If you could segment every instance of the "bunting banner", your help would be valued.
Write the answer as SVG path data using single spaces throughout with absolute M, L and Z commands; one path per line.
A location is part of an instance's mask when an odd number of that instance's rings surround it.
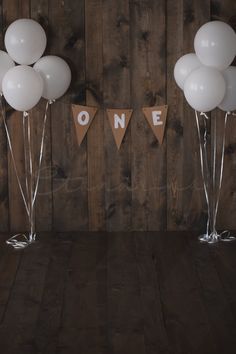
M 133 111 L 132 109 L 107 109 L 107 113 L 113 134 L 118 150 L 119 150 L 124 137 L 131 118 Z
M 116 145 L 119 150 L 123 140 L 131 118 L 133 111 L 132 109 L 108 109 L 106 110 L 108 118 L 112 131 Z M 164 136 L 165 132 L 166 121 L 167 117 L 168 105 L 161 105 L 163 106 L 143 107 L 142 110 L 147 121 L 160 145 L 163 143 Z M 72 105 L 73 118 L 75 125 L 77 138 L 79 146 L 80 146 L 99 108 L 95 107 L 86 106 L 80 105 Z
M 160 145 L 162 144 L 164 136 L 165 130 L 166 120 L 168 108 L 167 104 L 166 105 L 160 106 L 146 107 L 142 108 L 144 114 L 152 130 Z
M 79 105 L 72 105 L 73 118 L 74 120 L 76 131 L 77 140 L 79 145 L 80 146 L 92 122 L 96 114 L 98 109 L 94 107 L 91 107 Z

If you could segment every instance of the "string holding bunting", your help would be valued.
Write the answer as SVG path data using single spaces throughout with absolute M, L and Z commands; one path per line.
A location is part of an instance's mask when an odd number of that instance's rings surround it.
M 107 109 L 106 111 L 108 118 L 112 131 L 116 145 L 119 150 L 123 140 L 130 121 L 133 113 L 133 109 Z M 80 146 L 83 141 L 96 114 L 99 108 L 81 105 L 72 104 L 73 120 L 74 120 L 78 144 Z M 168 106 L 163 104 L 162 106 L 144 107 L 142 109 L 144 115 L 160 145 L 162 144 L 164 137 L 167 116 Z
M 168 108 L 167 104 L 163 106 L 145 107 L 142 109 L 145 116 L 152 130 L 160 145 L 162 144 L 164 136 L 166 121 Z
M 80 146 L 92 122 L 96 114 L 98 109 L 95 107 L 91 107 L 79 105 L 72 105 L 72 109 L 73 115 L 76 131 L 77 140 L 79 145 Z

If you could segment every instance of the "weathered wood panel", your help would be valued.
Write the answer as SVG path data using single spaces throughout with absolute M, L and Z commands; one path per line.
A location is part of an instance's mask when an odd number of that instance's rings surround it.
M 78 148 L 71 112 L 69 93 L 51 106 L 52 122 L 52 146 L 53 180 L 52 186 L 53 194 L 53 227 L 57 230 L 67 230 L 88 229 L 87 167 L 87 143 L 85 138 L 80 148 Z M 50 0 L 49 16 L 49 20 L 51 32 L 51 38 L 50 53 L 61 56 L 67 60 L 71 67 L 73 78 L 71 88 L 71 100 L 75 103 L 85 104 L 85 44 L 84 1 L 62 1 Z
M 103 110 L 99 110 L 94 121 L 87 134 L 88 172 L 88 199 L 89 229 L 92 230 L 100 230 L 105 228 L 105 186 L 104 182 L 105 174 L 104 134 L 104 114 Z M 102 13 L 103 11 L 102 0 L 86 0 L 85 15 L 86 32 L 85 30 L 86 44 L 86 104 L 97 107 L 103 105 L 103 48 Z
M 236 207 L 236 181 L 235 177 L 236 169 L 236 163 L 235 146 L 236 140 L 235 136 L 236 132 L 235 117 L 231 116 L 228 119 L 226 135 L 225 163 L 221 196 L 219 208 L 219 212 L 217 222 L 217 226 L 221 229 L 235 229 L 236 225 L 235 224 L 234 212 Z M 211 3 L 212 20 L 219 20 L 228 23 L 236 30 L 236 19 L 235 15 L 236 7 L 236 3 L 232 1 L 228 0 L 224 1 L 220 1 L 212 0 Z M 217 121 L 217 128 L 219 133 L 221 133 L 223 128 L 224 122 L 224 112 L 217 110 L 215 114 Z M 219 152 L 218 154 L 218 159 L 220 159 Z
M 135 110 L 131 124 L 132 129 L 131 133 L 132 145 L 132 168 L 131 172 L 132 180 L 132 227 L 136 230 L 166 229 L 166 144 L 159 146 L 143 115 L 142 108 L 144 106 L 163 105 L 166 101 L 165 79 L 166 67 L 166 41 L 165 18 L 165 1 L 145 1 L 130 1 L 131 35 L 131 61 L 130 65 L 131 71 L 131 98 L 132 106 Z
M 202 24 L 210 20 L 210 3 L 205 1 L 178 1 L 174 2 L 169 0 L 167 10 L 167 101 L 170 106 L 167 124 L 168 124 L 167 139 L 167 173 L 168 195 L 168 206 L 167 210 L 168 220 L 168 229 L 199 229 L 204 218 L 203 212 L 205 208 L 200 188 L 202 184 L 200 172 L 200 162 L 198 152 L 198 145 L 196 133 L 196 128 L 194 112 L 184 101 L 183 94 L 174 82 L 173 75 L 174 66 L 178 58 L 187 53 L 193 51 L 193 42 L 196 31 Z
M 130 31 L 129 2 L 121 0 L 114 2 L 106 0 L 103 3 L 103 81 L 104 107 L 109 108 L 130 108 L 130 50 L 129 41 Z M 107 117 L 106 116 L 104 128 L 105 152 L 105 184 L 106 194 L 105 198 L 106 216 L 106 228 L 110 231 L 126 229 L 127 230 L 131 229 L 131 192 L 132 188 L 131 183 L 131 154 L 130 125 L 128 128 L 121 147 L 119 151 L 117 150 Z
M 8 173 L 9 195 L 9 211 L 10 229 L 14 231 L 24 230 L 28 228 L 27 215 L 19 189 L 12 162 L 9 149 L 8 150 Z M 8 120 L 8 126 L 10 133 L 12 142 L 12 146 L 15 156 L 17 163 L 17 167 L 20 178 L 23 185 L 24 185 L 24 174 L 25 168 L 23 156 L 24 156 L 23 149 L 22 117 L 22 113 L 9 111 L 12 113 L 7 116 Z M 2 1 L 3 7 L 3 28 L 6 29 L 10 23 L 19 18 L 30 18 L 30 1 L 6 0 Z
M 1 231 L 7 231 L 9 227 L 9 217 L 8 210 L 9 206 L 8 189 L 8 161 L 7 154 L 8 150 L 7 147 L 7 143 L 5 131 L 2 120 L 1 119 L 0 126 L 0 149 L 1 153 L 0 164 L 0 213 L 2 217 L 0 228 Z M 4 23 L 3 4 L 1 4 L 0 9 L 1 28 L 0 35 L 0 39 L 1 47 L 3 47 L 4 41 Z
M 38 197 L 36 201 L 36 209 L 35 216 L 36 228 L 43 231 L 50 230 L 52 227 L 52 184 L 51 171 L 52 163 L 51 158 L 52 154 L 51 147 L 51 125 L 50 108 L 47 114 L 47 122 L 45 136 L 44 152 L 41 171 L 41 175 L 38 193 Z M 40 146 L 41 140 L 44 114 L 47 102 L 43 98 L 33 111 L 33 120 L 32 125 L 33 129 L 32 134 L 33 134 L 34 162 L 37 170 L 39 159 Z M 48 42 L 45 54 L 47 55 L 50 48 L 50 36 L 48 14 L 48 0 L 31 0 L 31 5 L 30 9 L 31 17 L 40 23 L 45 30 L 48 37 Z
M 31 17 L 39 21 L 46 30 L 48 38 L 46 53 L 58 55 L 66 59 L 71 67 L 73 76 L 71 88 L 67 94 L 51 106 L 47 128 L 43 169 L 36 209 L 36 224 L 38 230 L 120 230 L 203 229 L 206 218 L 206 207 L 203 193 L 194 112 L 184 101 L 183 95 L 174 82 L 173 70 L 176 60 L 185 53 L 193 51 L 193 40 L 198 27 L 211 19 L 219 19 L 227 22 L 236 28 L 235 3 L 231 0 L 222 2 L 215 0 L 200 1 L 174 0 L 105 1 L 99 0 L 78 1 L 40 0 L 2 0 L 0 8 L 2 50 L 4 29 L 17 18 Z M 24 230 L 27 226 L 26 215 L 10 158 L 3 129 L 1 127 L 0 140 L 0 198 L 1 230 Z M 234 119 L 230 118 L 227 134 L 226 158 L 222 198 L 220 206 L 218 224 L 220 228 L 236 228 L 236 223 L 232 217 L 235 209 L 235 134 Z M 70 107 L 70 103 L 88 104 L 100 108 L 80 148 L 77 144 Z M 166 134 L 162 147 L 157 143 L 141 111 L 142 106 L 165 104 L 169 105 Z M 130 108 L 135 109 L 120 151 L 117 150 L 106 114 L 105 108 Z M 19 113 L 11 113 L 8 120 L 19 170 L 23 182 L 24 167 L 21 118 Z M 34 158 L 37 159 L 45 100 L 42 100 L 33 112 L 33 128 Z M 220 120 L 222 113 L 216 113 Z

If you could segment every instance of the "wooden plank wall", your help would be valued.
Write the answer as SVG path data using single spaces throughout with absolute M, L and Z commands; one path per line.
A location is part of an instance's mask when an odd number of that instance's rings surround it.
M 46 53 L 58 55 L 66 59 L 70 65 L 73 73 L 72 84 L 68 94 L 51 106 L 46 133 L 46 144 L 44 164 L 37 204 L 36 222 L 38 230 L 74 231 L 79 230 L 171 230 L 200 229 L 204 226 L 206 214 L 200 170 L 195 121 L 193 112 L 184 101 L 183 96 L 173 80 L 173 68 L 176 61 L 183 54 L 192 51 L 194 35 L 200 26 L 211 19 L 224 20 L 236 28 L 236 3 L 232 0 L 166 0 L 26 0 L 1 0 L 0 5 L 1 31 L 0 42 L 3 50 L 3 37 L 7 26 L 17 18 L 27 17 L 39 21 L 45 29 L 48 37 Z M 17 231 L 26 229 L 26 218 L 6 143 L 6 139 L 1 121 L 0 130 L 0 231 Z M 234 119 L 230 119 L 227 139 L 224 184 L 218 222 L 220 227 L 236 229 L 236 218 L 232 217 L 236 206 L 236 144 Z M 96 105 L 100 109 L 81 147 L 77 146 L 75 133 L 69 103 Z M 162 146 L 158 145 L 141 112 L 141 106 L 169 104 L 169 110 L 166 135 Z M 134 108 L 134 113 L 121 149 L 117 151 L 105 112 L 105 108 L 122 108 Z M 21 176 L 24 170 L 20 114 L 9 111 L 8 122 Z M 45 102 L 43 100 L 32 112 L 35 160 L 38 156 L 39 138 Z

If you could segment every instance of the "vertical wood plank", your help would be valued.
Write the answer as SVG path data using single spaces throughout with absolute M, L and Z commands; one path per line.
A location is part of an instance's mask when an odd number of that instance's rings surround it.
M 129 40 L 130 30 L 129 7 L 129 2 L 123 0 L 119 0 L 112 2 L 108 0 L 103 0 L 103 7 L 103 83 L 104 105 L 107 108 L 130 108 L 130 55 Z M 130 125 L 128 128 L 120 150 L 117 150 L 107 116 L 104 125 L 105 155 L 105 184 L 106 196 L 105 200 L 106 214 L 106 228 L 108 231 L 117 230 L 131 230 L 131 156 Z
M 235 150 L 236 142 L 235 135 L 236 131 L 235 122 L 235 117 L 230 116 L 228 119 L 226 134 L 225 160 L 222 187 L 220 198 L 219 211 L 217 221 L 217 225 L 218 229 L 236 229 L 236 223 L 235 218 L 231 216 L 234 215 L 236 206 L 236 180 L 235 182 L 236 164 Z M 211 19 L 223 21 L 232 26 L 235 31 L 236 29 L 236 20 L 235 15 L 236 7 L 236 3 L 228 0 L 222 2 L 214 0 L 211 0 Z M 224 118 L 224 112 L 217 109 L 214 113 L 217 120 L 218 138 L 222 135 Z M 220 160 L 219 150 L 217 156 L 219 162 Z M 218 165 L 218 172 L 219 170 L 219 163 Z M 234 63 L 231 65 L 235 65 L 235 61 Z
M 9 151 L 8 152 L 8 174 L 9 196 L 9 207 L 10 229 L 13 231 L 17 231 L 26 230 L 28 226 L 25 209 L 16 178 L 14 169 Z M 12 145 L 17 165 L 18 170 L 22 184 L 24 183 L 24 163 L 22 125 L 22 114 L 14 111 L 9 111 L 13 114 L 7 116 L 8 122 L 8 126 L 12 142 Z M 21 1 L 13 0 L 7 1 L 3 0 L 4 18 L 4 28 L 7 28 L 10 24 L 10 23 L 19 18 L 28 18 L 30 15 L 30 10 L 29 1 Z
M 51 131 L 50 108 L 48 114 L 45 137 L 44 150 L 42 164 L 39 187 L 36 203 L 35 212 L 36 231 L 50 231 L 52 227 L 52 197 L 51 162 Z M 37 173 L 42 132 L 43 121 L 46 104 L 46 100 L 42 99 L 32 111 L 32 127 L 34 159 L 34 164 L 36 172 Z M 31 0 L 30 14 L 33 19 L 40 23 L 46 32 L 48 44 L 46 48 L 50 47 L 50 34 L 48 30 L 48 0 Z M 47 49 L 46 50 L 43 55 L 47 55 Z
M 132 141 L 132 217 L 133 229 L 138 230 L 154 230 L 166 228 L 166 142 L 159 146 L 140 109 L 144 106 L 160 105 L 166 103 L 166 35 L 166 16 L 165 1 L 132 1 L 130 3 L 131 31 L 131 92 L 132 106 L 135 110 L 132 121 L 132 129 L 131 133 Z
M 72 82 L 70 93 L 58 100 L 51 108 L 52 118 L 52 148 L 53 170 L 53 226 L 55 230 L 83 230 L 88 228 L 88 204 L 87 191 L 88 187 L 87 178 L 87 141 L 85 139 L 80 148 L 78 147 L 72 119 L 71 107 L 69 106 L 70 99 L 75 103 L 85 104 L 85 46 L 84 1 L 77 2 L 68 0 L 59 2 L 56 0 L 51 0 L 49 4 L 49 17 L 51 38 L 50 53 L 64 57 L 72 69 Z
M 88 163 L 88 199 L 89 221 L 89 228 L 91 231 L 105 229 L 105 189 L 104 180 L 105 176 L 104 167 L 104 116 L 103 112 L 100 108 L 87 134 L 88 151 L 87 155 Z M 86 40 L 86 104 L 92 106 L 99 106 L 103 105 L 103 50 L 102 25 L 103 11 L 102 0 L 89 0 L 85 2 L 86 30 L 85 36 Z
M 204 225 L 205 219 L 202 184 L 200 172 L 200 162 L 198 152 L 198 146 L 194 113 L 184 100 L 183 94 L 174 81 L 173 72 L 175 63 L 179 57 L 186 53 L 193 51 L 193 42 L 196 31 L 201 25 L 210 19 L 210 1 L 194 1 L 190 2 L 185 0 L 176 2 L 170 0 L 167 5 L 167 96 L 170 106 L 167 124 L 168 128 L 167 137 L 167 163 L 168 205 L 167 209 L 168 219 L 168 229 L 199 229 Z M 202 193 L 199 192 L 201 188 Z
M 1 232 L 9 230 L 9 211 L 8 178 L 8 151 L 6 135 L 2 117 L 1 116 L 0 125 L 0 150 L 1 154 L 0 161 L 0 211 L 1 219 L 0 230 Z M 4 2 L 2 1 L 0 5 L 0 18 L 1 22 L 0 37 L 1 48 L 4 49 L 4 28 L 5 24 L 4 13 Z

